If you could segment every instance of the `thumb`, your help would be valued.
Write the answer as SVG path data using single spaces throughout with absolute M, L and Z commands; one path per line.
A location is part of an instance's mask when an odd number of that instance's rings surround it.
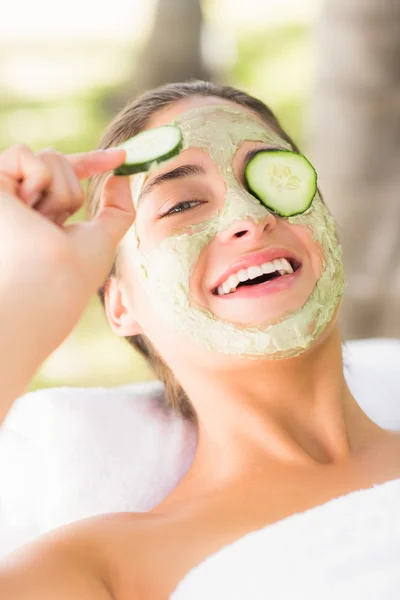
M 103 186 L 99 210 L 93 220 L 75 224 L 66 228 L 66 233 L 72 240 L 77 250 L 86 263 L 90 265 L 92 275 L 99 269 L 101 277 L 105 277 L 114 260 L 118 244 L 129 229 L 133 225 L 136 213 L 132 200 L 129 182 L 129 177 L 115 176 L 111 174 L 107 178 Z
M 94 229 L 99 231 L 101 235 L 107 236 L 111 244 L 116 248 L 121 239 L 132 225 L 136 216 L 136 212 L 133 203 L 129 181 L 129 177 L 115 176 L 111 174 L 107 178 L 104 183 L 100 200 L 100 206 L 97 214 L 92 221 Z

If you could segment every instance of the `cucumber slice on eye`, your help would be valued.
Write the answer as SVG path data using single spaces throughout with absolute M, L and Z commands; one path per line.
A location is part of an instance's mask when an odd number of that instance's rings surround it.
M 166 125 L 141 132 L 118 146 L 126 151 L 126 158 L 125 163 L 114 170 L 114 175 L 129 175 L 137 173 L 149 171 L 151 167 L 175 156 L 181 151 L 183 143 L 181 130 L 177 127 L 172 125 Z
M 287 150 L 272 151 L 266 150 L 258 153 L 249 161 L 245 169 L 245 179 L 249 189 L 267 208 L 281 216 L 288 217 L 303 213 L 310 207 L 317 190 L 317 175 L 315 169 L 303 155 Z

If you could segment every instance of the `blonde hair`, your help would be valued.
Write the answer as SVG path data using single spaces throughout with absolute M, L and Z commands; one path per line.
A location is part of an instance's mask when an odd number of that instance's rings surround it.
M 118 145 L 143 130 L 152 116 L 163 108 L 173 103 L 191 96 L 209 96 L 222 98 L 251 110 L 262 118 L 264 122 L 289 143 L 294 151 L 298 152 L 296 145 L 281 127 L 277 119 L 270 109 L 261 101 L 237 89 L 227 86 L 197 80 L 188 82 L 168 84 L 147 92 L 126 105 L 108 126 L 99 143 L 99 148 L 106 148 Z M 147 338 L 143 335 L 126 336 L 127 341 L 147 359 L 156 376 L 165 384 L 165 403 L 188 420 L 195 420 L 195 413 L 189 399 L 172 372 Z M 87 199 L 88 218 L 93 218 L 99 207 L 101 189 L 105 176 L 94 176 L 89 183 Z M 119 277 L 119 255 L 118 253 L 107 280 L 98 291 L 98 295 L 104 308 L 104 297 L 108 279 L 112 277 Z

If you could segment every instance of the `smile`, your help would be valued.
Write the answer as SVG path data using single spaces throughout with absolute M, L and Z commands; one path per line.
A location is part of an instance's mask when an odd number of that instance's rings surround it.
M 219 280 L 212 290 L 213 295 L 220 296 L 229 296 L 238 294 L 240 290 L 247 288 L 260 286 L 282 278 L 287 279 L 288 276 L 297 273 L 301 266 L 300 262 L 292 256 L 286 256 L 280 255 L 276 250 L 272 252 L 275 256 L 268 260 L 265 254 L 254 255 L 237 263 L 223 276 Z

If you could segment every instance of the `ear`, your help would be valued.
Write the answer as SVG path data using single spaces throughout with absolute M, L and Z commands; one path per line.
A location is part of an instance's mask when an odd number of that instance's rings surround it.
M 115 277 L 110 277 L 105 284 L 105 291 L 104 298 L 106 315 L 112 329 L 116 334 L 122 337 L 131 336 L 144 333 L 141 327 L 135 319 L 132 307 L 132 301 L 123 282 Z

